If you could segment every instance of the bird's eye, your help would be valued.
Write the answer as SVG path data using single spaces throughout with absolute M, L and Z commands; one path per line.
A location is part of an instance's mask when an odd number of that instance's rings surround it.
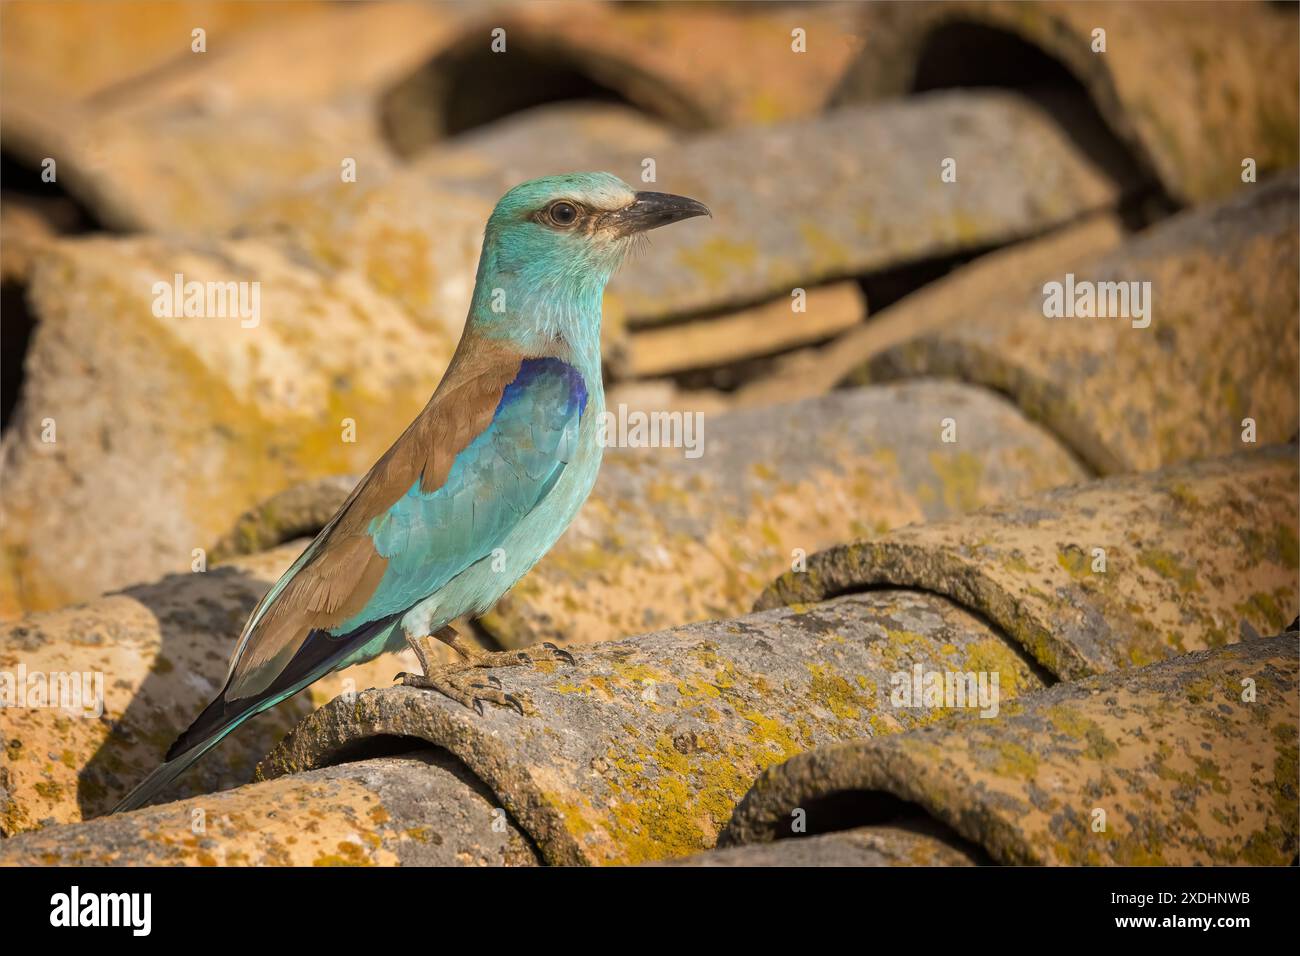
M 548 216 L 552 223 L 558 226 L 568 226 L 574 223 L 578 216 L 578 211 L 574 204 L 566 201 L 557 201 L 548 208 Z

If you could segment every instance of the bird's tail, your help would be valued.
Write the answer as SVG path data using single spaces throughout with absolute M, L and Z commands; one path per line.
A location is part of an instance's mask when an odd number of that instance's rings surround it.
M 124 797 L 109 813 L 116 813 L 139 809 L 148 803 L 213 746 L 219 742 L 219 737 L 210 740 L 162 763 Z
M 339 638 L 322 631 L 312 631 L 292 660 L 278 673 L 270 684 L 251 696 L 228 698 L 234 677 L 234 667 L 222 690 L 177 739 L 165 755 L 163 764 L 152 772 L 109 812 L 113 813 L 138 809 L 151 800 L 190 766 L 246 720 L 276 705 L 314 682 L 325 674 L 350 661 L 365 659 L 347 656 L 377 636 L 390 633 L 404 611 L 370 622 Z
M 233 707 L 227 702 L 224 689 L 177 739 L 168 751 L 163 763 L 127 794 L 109 813 L 115 813 L 138 809 L 148 803 L 190 766 L 247 719 L 276 704 L 295 691 L 296 687 L 288 691 L 258 699 L 236 702 Z

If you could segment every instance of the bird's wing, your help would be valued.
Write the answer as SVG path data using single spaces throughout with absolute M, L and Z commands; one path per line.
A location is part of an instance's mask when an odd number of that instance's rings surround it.
M 243 715 L 263 709 L 324 674 L 470 565 L 491 555 L 509 532 L 554 486 L 576 446 L 580 416 L 587 403 L 586 385 L 579 371 L 559 358 L 545 357 L 511 363 L 470 361 L 454 368 L 422 414 L 358 485 L 338 514 L 268 594 L 251 617 L 234 656 L 225 689 L 169 750 L 169 759 L 232 727 Z

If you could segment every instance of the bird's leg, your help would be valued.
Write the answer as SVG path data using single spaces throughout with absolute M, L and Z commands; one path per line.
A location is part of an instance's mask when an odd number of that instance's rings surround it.
M 452 648 L 464 659 L 466 667 L 489 668 L 530 664 L 535 662 L 560 660 L 570 664 L 576 663 L 572 654 L 548 642 L 528 648 L 514 651 L 488 652 L 462 636 L 451 626 L 447 624 L 433 636 Z
M 394 679 L 406 686 L 435 691 L 482 714 L 484 701 L 515 708 L 522 715 L 524 711 L 523 704 L 518 698 L 503 691 L 496 679 L 474 674 L 472 654 L 475 650 L 464 641 L 449 624 L 433 635 L 414 636 L 406 633 L 406 640 L 418 659 L 423 674 L 399 673 Z M 461 662 L 445 665 L 430 664 L 430 643 L 434 640 L 441 640 L 453 647 L 463 657 Z
M 414 637 L 408 634 L 406 638 L 421 665 L 423 675 L 400 673 L 395 679 L 408 686 L 437 691 L 483 714 L 482 701 L 513 707 L 522 715 L 525 709 L 519 698 L 502 690 L 500 682 L 495 676 L 475 674 L 479 669 L 530 664 L 539 661 L 561 660 L 571 664 L 575 663 L 574 655 L 548 642 L 525 650 L 494 652 L 485 651 L 460 635 L 450 624 L 429 636 Z M 459 662 L 447 665 L 429 665 L 428 641 L 438 640 L 455 650 L 461 658 Z

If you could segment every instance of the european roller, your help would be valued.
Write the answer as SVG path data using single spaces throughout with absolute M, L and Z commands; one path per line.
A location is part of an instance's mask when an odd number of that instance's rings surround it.
M 481 712 L 484 703 L 524 708 L 482 669 L 558 658 L 573 663 L 571 655 L 549 644 L 519 652 L 485 652 L 449 627 L 460 615 L 484 613 L 547 552 L 572 520 L 594 484 L 603 452 L 598 426 L 604 407 L 600 346 L 601 304 L 604 286 L 634 243 L 645 231 L 709 212 L 696 200 L 657 192 L 637 192 L 609 173 L 583 173 L 536 179 L 513 188 L 500 199 L 487 223 L 469 312 L 460 342 L 438 387 L 424 409 L 358 484 L 340 509 L 254 609 L 238 640 L 222 690 L 169 749 L 163 762 L 114 809 L 139 808 L 240 724 L 332 672 L 410 645 L 423 673 L 397 675 L 406 686 L 428 689 Z M 458 663 L 434 667 L 428 655 L 434 640 L 456 650 Z

